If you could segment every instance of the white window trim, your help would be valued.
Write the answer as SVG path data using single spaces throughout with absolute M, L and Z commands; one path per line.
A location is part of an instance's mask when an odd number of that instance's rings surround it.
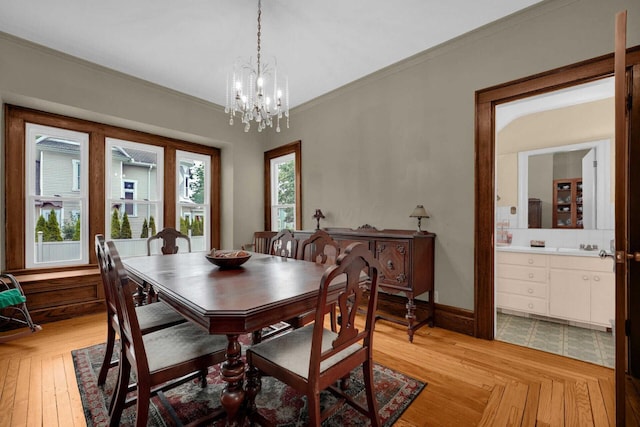
M 108 137 L 105 140 L 105 174 L 106 179 L 105 186 L 106 201 L 105 206 L 105 236 L 111 236 L 111 218 L 112 214 L 111 207 L 114 204 L 122 204 L 123 193 L 124 186 L 122 176 L 122 165 L 114 169 L 112 162 L 112 151 L 114 146 L 119 146 L 124 148 L 128 147 L 140 150 L 155 152 L 157 161 L 156 165 L 157 169 L 156 180 L 156 196 L 161 198 L 153 200 L 145 200 L 140 202 L 150 206 L 154 206 L 156 214 L 155 219 L 157 230 L 161 230 L 164 226 L 163 209 L 164 187 L 164 151 L 163 147 Z M 115 175 L 119 176 L 119 193 L 121 198 L 116 199 L 112 198 L 113 190 L 112 177 Z
M 79 171 L 79 167 L 81 168 L 82 163 L 77 159 L 72 159 L 72 172 L 73 176 L 72 187 L 72 191 L 80 191 L 81 185 L 81 176 L 82 174 L 80 169 Z
M 281 230 L 276 230 L 278 209 L 287 208 L 293 208 L 293 223 L 296 224 L 296 204 L 278 204 L 278 187 L 277 189 L 279 165 L 285 163 L 296 160 L 295 157 L 295 153 L 290 153 L 285 155 L 273 158 L 270 161 L 270 169 L 271 175 L 270 179 L 271 207 L 271 227 L 273 231 L 279 231 Z
M 25 267 L 30 268 L 54 266 L 65 266 L 89 263 L 88 252 L 89 247 L 88 224 L 88 171 L 82 171 L 80 178 L 80 188 L 77 195 L 65 197 L 43 196 L 35 194 L 35 186 L 36 180 L 34 167 L 36 159 L 35 141 L 37 135 L 44 135 L 77 142 L 80 147 L 80 165 L 88 165 L 88 151 L 89 135 L 85 133 L 30 123 L 26 123 L 25 172 L 26 170 L 25 209 L 26 214 L 25 223 Z M 80 221 L 81 233 L 79 258 L 62 261 L 50 262 L 37 262 L 35 250 L 29 249 L 34 247 L 36 222 L 34 209 L 36 200 L 62 202 L 64 207 L 64 202 L 79 202 L 81 209 Z M 41 192 L 44 192 L 44 183 L 42 179 L 43 166 L 41 161 L 40 174 L 40 182 Z
M 210 248 L 210 228 L 211 224 L 210 209 L 210 194 L 211 172 L 211 156 L 186 151 L 176 150 L 176 221 L 175 228 L 180 231 L 180 222 L 182 207 L 186 206 L 193 207 L 201 207 L 204 212 L 203 236 L 205 240 L 205 248 Z M 204 199 L 202 204 L 198 204 L 181 201 L 181 195 L 182 189 L 180 183 L 180 165 L 181 161 L 189 162 L 194 160 L 203 162 L 205 170 L 204 169 L 205 180 Z

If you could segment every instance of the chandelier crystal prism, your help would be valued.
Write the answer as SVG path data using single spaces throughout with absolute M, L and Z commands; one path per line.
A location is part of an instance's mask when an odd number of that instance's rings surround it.
M 289 100 L 288 81 L 287 77 L 279 78 L 277 70 L 277 62 L 274 57 L 270 63 L 263 62 L 261 56 L 261 0 L 258 0 L 257 35 L 257 52 L 255 65 L 252 58 L 246 59 L 239 58 L 234 62 L 233 71 L 227 78 L 225 113 L 229 114 L 229 124 L 233 125 L 237 115 L 244 126 L 244 131 L 248 132 L 251 126 L 251 122 L 255 121 L 259 132 L 268 127 L 273 127 L 274 121 L 276 125 L 276 132 L 280 132 L 280 120 L 285 118 L 287 128 L 289 128 Z

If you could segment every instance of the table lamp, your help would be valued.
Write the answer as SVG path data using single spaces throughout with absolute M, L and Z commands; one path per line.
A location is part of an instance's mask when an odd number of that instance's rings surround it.
M 317 230 L 321 227 L 319 227 L 320 219 L 324 219 L 325 217 L 322 212 L 321 209 L 316 209 L 314 214 L 312 218 L 316 219 L 317 223 L 316 231 Z
M 423 206 L 424 205 L 417 205 L 416 207 L 410 215 L 411 218 L 418 218 L 418 227 L 417 231 L 418 233 L 422 233 L 421 226 L 421 219 L 424 218 L 428 218 L 430 217 L 427 212 Z

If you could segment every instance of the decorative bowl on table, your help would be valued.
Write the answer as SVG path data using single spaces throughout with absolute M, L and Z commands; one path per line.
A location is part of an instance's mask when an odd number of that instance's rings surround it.
M 221 268 L 230 269 L 239 267 L 247 261 L 252 255 L 243 250 L 221 250 L 213 249 L 205 256 L 209 262 Z

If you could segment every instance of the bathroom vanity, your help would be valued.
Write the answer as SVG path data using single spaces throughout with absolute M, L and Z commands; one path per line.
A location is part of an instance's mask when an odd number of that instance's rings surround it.
M 536 248 L 512 246 L 504 246 L 497 249 L 495 278 L 496 296 L 496 307 L 517 312 L 540 315 L 600 327 L 611 327 L 611 321 L 615 315 L 615 277 L 612 258 L 600 259 L 597 251 L 559 248 Z

